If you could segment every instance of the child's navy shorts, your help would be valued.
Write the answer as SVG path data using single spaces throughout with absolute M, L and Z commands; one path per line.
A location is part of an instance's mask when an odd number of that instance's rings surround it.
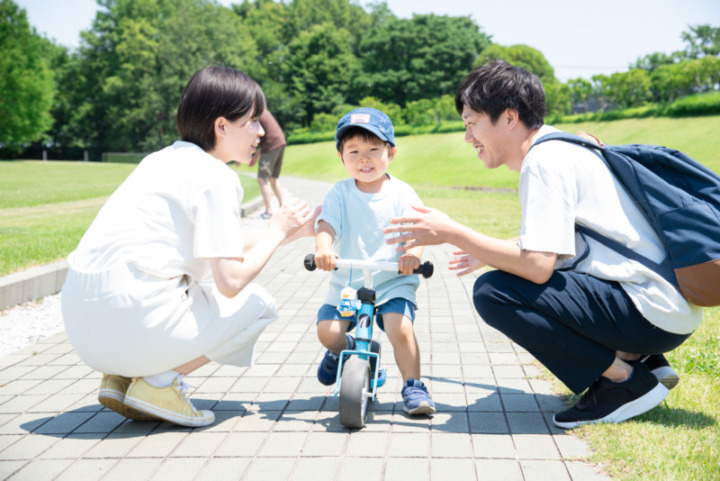
M 376 322 L 379 328 L 384 331 L 383 317 L 381 316 L 385 313 L 400 313 L 414 322 L 414 314 L 415 308 L 413 303 L 403 298 L 394 298 L 376 307 Z M 317 317 L 318 322 L 326 320 L 338 320 L 349 321 L 348 331 L 353 330 L 357 323 L 357 316 L 347 317 L 342 317 L 336 306 L 325 304 L 319 309 Z

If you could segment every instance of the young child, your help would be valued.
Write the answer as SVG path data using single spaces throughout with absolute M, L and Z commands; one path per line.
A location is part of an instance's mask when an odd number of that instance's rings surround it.
M 420 199 L 409 185 L 389 175 L 386 171 L 396 152 L 392 122 L 384 113 L 372 108 L 359 108 L 348 113 L 338 121 L 336 133 L 336 148 L 345 168 L 351 177 L 336 184 L 324 201 L 317 225 L 315 262 L 320 269 L 330 271 L 334 269 L 336 257 L 351 259 L 371 259 L 381 261 L 397 261 L 401 274 L 410 274 L 420 266 L 423 248 L 410 249 L 401 255 L 391 246 L 386 244 L 382 231 L 393 217 L 405 215 L 412 205 L 421 205 Z M 413 328 L 414 312 L 416 308 L 415 295 L 419 280 L 417 275 L 399 275 L 395 273 L 381 271 L 374 274 L 373 282 L 376 293 L 376 323 L 386 334 L 393 347 L 396 362 L 404 381 L 402 394 L 405 411 L 412 415 L 434 413 L 435 406 L 425 386 L 420 380 L 420 352 Z M 320 342 L 328 349 L 317 371 L 319 381 L 325 385 L 332 385 L 336 379 L 340 351 L 354 348 L 354 338 L 346 333 L 354 327 L 355 322 L 341 316 L 337 308 L 340 302 L 340 291 L 349 284 L 356 289 L 363 286 L 362 271 L 352 272 L 352 282 L 348 270 L 334 271 L 325 303 L 318 311 L 317 331 Z

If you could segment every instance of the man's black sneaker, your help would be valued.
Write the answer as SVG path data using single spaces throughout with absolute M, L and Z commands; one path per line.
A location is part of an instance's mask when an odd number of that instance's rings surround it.
M 672 368 L 663 354 L 654 354 L 652 355 L 644 356 L 639 359 L 640 362 L 644 363 L 661 383 L 668 389 L 674 388 L 679 382 L 679 375 Z M 636 364 L 639 361 L 635 361 Z
M 637 363 L 628 379 L 623 382 L 615 383 L 606 378 L 601 377 L 590 386 L 575 406 L 554 416 L 553 421 L 556 426 L 567 429 L 576 427 L 580 425 L 603 422 L 618 423 L 647 412 L 662 402 L 668 394 L 668 389 L 662 384 L 658 380 L 644 363 Z

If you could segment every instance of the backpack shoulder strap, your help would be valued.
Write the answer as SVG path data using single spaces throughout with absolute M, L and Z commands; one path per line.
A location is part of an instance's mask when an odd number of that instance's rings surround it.
M 589 228 L 579 224 L 576 224 L 578 230 L 585 235 L 592 238 L 617 252 L 627 258 L 635 261 L 643 265 L 652 271 L 656 272 L 673 285 L 677 286 L 677 279 L 672 266 L 669 261 L 669 257 L 666 256 L 665 260 L 661 265 L 627 247 L 623 244 L 613 239 L 603 235 Z
M 578 230 L 583 234 L 590 237 L 604 245 L 614 250 L 625 257 L 635 261 L 643 265 L 649 269 L 659 274 L 670 283 L 677 286 L 677 279 L 668 256 L 663 263 L 659 264 L 638 253 L 619 242 L 601 234 L 583 225 L 576 224 Z M 612 175 L 615 176 L 612 166 L 608 162 L 603 153 L 606 149 L 602 146 L 576 135 L 564 132 L 554 132 L 545 135 L 533 143 L 530 149 L 535 146 L 541 143 L 552 140 L 559 140 L 575 144 L 591 150 L 598 155 L 598 156 L 609 169 Z
M 529 150 L 541 143 L 552 140 L 560 140 L 582 146 L 592 150 L 601 151 L 605 150 L 604 147 L 597 144 L 577 135 L 565 132 L 559 131 L 558 132 L 554 132 L 545 135 L 536 140 L 531 146 Z

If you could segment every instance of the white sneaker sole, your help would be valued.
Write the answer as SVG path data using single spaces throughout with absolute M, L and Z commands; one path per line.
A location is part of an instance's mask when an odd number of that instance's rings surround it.
M 569 429 L 582 425 L 600 423 L 619 423 L 649 411 L 661 403 L 668 395 L 669 391 L 662 383 L 658 383 L 653 389 L 644 395 L 636 399 L 621 406 L 611 413 L 600 419 L 568 422 L 561 422 L 557 421 L 555 416 L 553 416 L 553 423 L 560 428 Z
M 132 408 L 124 404 L 125 395 L 121 392 L 111 389 L 104 388 L 99 390 L 98 400 L 102 405 L 115 412 L 127 418 L 138 421 L 159 421 L 156 417 L 147 415 Z
M 676 387 L 679 382 L 679 376 L 671 367 L 667 366 L 663 366 L 653 370 L 652 372 L 655 376 L 668 390 Z
M 411 410 L 404 406 L 404 411 L 410 415 L 432 414 L 436 412 L 436 409 L 430 405 L 426 403 L 422 403 L 421 405 Z
M 203 410 L 197 410 L 201 417 L 192 417 L 164 409 L 158 406 L 147 403 L 139 399 L 128 396 L 125 396 L 124 404 L 129 407 L 134 409 L 144 414 L 151 416 L 179 425 L 190 427 L 201 427 L 211 425 L 215 420 L 215 416 L 211 411 Z

